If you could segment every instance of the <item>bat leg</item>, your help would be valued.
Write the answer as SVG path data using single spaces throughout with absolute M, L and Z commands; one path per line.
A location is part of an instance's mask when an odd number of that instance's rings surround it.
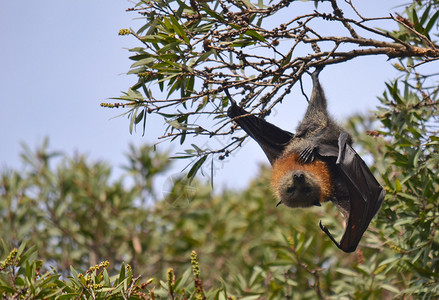
M 301 152 L 298 157 L 298 161 L 302 163 L 309 163 L 313 161 L 314 159 L 314 155 L 316 148 L 314 145 L 309 145 L 302 151 Z

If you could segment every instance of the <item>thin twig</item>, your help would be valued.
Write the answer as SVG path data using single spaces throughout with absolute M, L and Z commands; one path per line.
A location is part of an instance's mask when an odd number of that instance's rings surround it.
M 423 40 L 433 49 L 437 49 L 438 47 L 429 39 L 424 35 L 415 30 L 414 29 L 398 19 L 392 16 L 394 15 L 390 14 L 391 18 L 395 21 L 397 22 L 411 32 L 416 35 Z
M 338 17 L 343 18 L 343 14 L 342 10 L 338 7 L 336 0 L 331 0 L 331 4 L 333 8 L 334 14 Z M 347 28 L 353 38 L 359 38 L 359 36 L 346 20 L 342 20 L 343 25 Z

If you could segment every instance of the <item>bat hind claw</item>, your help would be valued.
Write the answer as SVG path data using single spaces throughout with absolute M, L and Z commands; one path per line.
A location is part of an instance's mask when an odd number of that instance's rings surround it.
M 340 245 L 331 234 L 328 229 L 328 228 L 323 225 L 320 219 L 319 224 L 319 225 L 322 231 L 326 233 L 328 236 L 333 242 L 337 247 L 341 249 L 341 246 Z

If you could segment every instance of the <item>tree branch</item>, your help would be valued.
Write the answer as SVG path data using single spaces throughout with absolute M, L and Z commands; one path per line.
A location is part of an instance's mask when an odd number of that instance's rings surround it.
M 122 30 L 120 34 L 130 34 L 140 41 L 144 47 L 131 49 L 136 54 L 130 58 L 135 61 L 130 72 L 138 75 L 138 81 L 125 96 L 116 99 L 127 103 L 103 104 L 107 107 L 126 107 L 132 123 L 138 124 L 147 115 L 138 108 L 143 108 L 149 113 L 160 113 L 176 126 L 169 126 L 162 138 L 174 139 L 180 136 L 183 142 L 186 135 L 220 136 L 233 134 L 233 130 L 225 112 L 228 106 L 227 98 L 222 93 L 225 88 L 234 89 L 234 93 L 243 95 L 240 104 L 252 113 L 264 117 L 289 94 L 292 88 L 308 70 L 314 67 L 340 63 L 364 56 L 385 55 L 390 59 L 416 58 L 417 66 L 439 59 L 439 49 L 427 35 L 418 31 L 407 22 L 393 16 L 366 18 L 358 11 L 350 0 L 344 0 L 353 11 L 352 17 L 346 17 L 336 0 L 330 0 L 331 10 L 321 9 L 292 18 L 270 29 L 264 20 L 276 18 L 276 13 L 296 2 L 284 0 L 270 6 L 262 7 L 233 0 L 191 1 L 189 5 L 182 3 L 177 7 L 172 0 L 165 0 L 159 2 L 139 3 L 134 10 L 146 17 L 146 23 L 139 31 Z M 410 38 L 400 34 L 374 28 L 377 21 L 397 24 L 412 34 Z M 330 22 L 350 32 L 348 36 L 323 35 L 320 24 Z M 215 125 L 203 126 L 193 124 L 201 116 L 208 116 L 220 122 Z M 235 141 L 228 146 L 208 153 L 225 153 Z M 151 90 L 151 83 L 161 88 L 159 92 Z M 370 35 L 364 38 L 359 34 L 360 30 Z

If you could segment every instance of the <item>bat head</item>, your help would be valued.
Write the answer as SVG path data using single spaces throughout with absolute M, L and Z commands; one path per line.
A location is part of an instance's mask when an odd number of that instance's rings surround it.
M 282 203 L 289 207 L 307 207 L 315 205 L 320 206 L 321 190 L 319 182 L 310 172 L 302 170 L 294 170 L 286 173 L 280 180 L 276 192 Z
M 317 160 L 307 164 L 298 163 L 296 153 L 277 160 L 276 160 L 273 166 L 272 181 L 272 185 L 276 195 L 283 204 L 289 207 L 308 207 L 316 205 L 319 206 L 321 202 L 327 201 L 331 193 L 331 182 L 329 169 L 325 162 Z

